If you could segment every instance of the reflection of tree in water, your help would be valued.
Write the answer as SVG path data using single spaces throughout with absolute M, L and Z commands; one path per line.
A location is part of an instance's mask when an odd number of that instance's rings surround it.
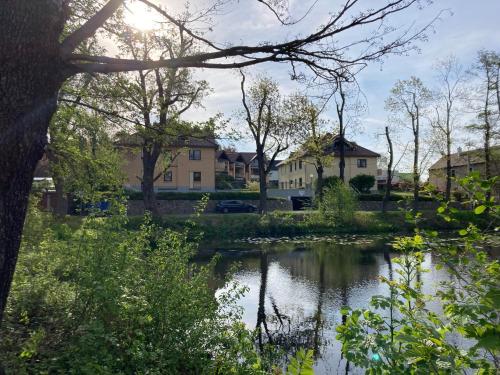
M 325 347 L 326 341 L 324 338 L 325 319 L 323 309 L 326 288 L 325 281 L 325 257 L 324 250 L 318 252 L 319 270 L 318 297 L 315 311 L 313 315 L 308 317 L 287 315 L 282 312 L 275 299 L 269 295 L 272 310 L 266 313 L 265 306 L 269 264 L 268 255 L 265 251 L 261 252 L 260 259 L 260 265 L 261 283 L 259 293 L 259 304 L 257 312 L 256 336 L 256 341 L 261 352 L 265 349 L 265 344 L 271 344 L 283 354 L 283 360 L 289 355 L 294 355 L 297 350 L 301 348 L 313 350 L 316 359 L 321 356 L 321 349 Z

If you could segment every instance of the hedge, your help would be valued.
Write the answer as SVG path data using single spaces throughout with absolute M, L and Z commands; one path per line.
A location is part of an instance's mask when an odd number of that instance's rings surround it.
M 259 200 L 259 192 L 249 191 L 243 191 L 235 192 L 226 191 L 222 192 L 213 192 L 209 193 L 197 192 L 158 192 L 155 197 L 159 200 L 200 200 L 205 194 L 209 194 L 211 200 Z M 143 196 L 142 192 L 130 191 L 126 193 L 128 200 L 143 200 Z M 275 199 L 273 198 L 267 198 L 270 199 Z
M 358 200 L 361 201 L 382 201 L 384 197 L 384 194 L 376 193 L 372 193 L 370 194 L 359 194 L 358 196 Z M 413 196 L 393 194 L 392 193 L 389 200 L 392 201 L 398 201 L 406 199 L 413 200 Z M 434 201 L 435 199 L 427 195 L 420 195 L 419 197 L 419 201 Z

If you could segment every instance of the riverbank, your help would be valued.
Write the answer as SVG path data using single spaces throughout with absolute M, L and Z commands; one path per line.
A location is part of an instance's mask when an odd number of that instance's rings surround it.
M 196 231 L 203 232 L 203 240 L 230 240 L 251 237 L 321 235 L 348 234 L 362 234 L 401 233 L 410 232 L 414 229 L 414 225 L 405 220 L 405 213 L 401 211 L 391 211 L 384 214 L 380 212 L 374 212 L 358 211 L 354 214 L 353 221 L 347 225 L 340 225 L 316 219 L 314 211 L 298 211 L 294 212 L 275 212 L 262 216 L 254 213 L 222 214 L 203 214 L 197 217 L 190 215 L 170 215 L 164 216 L 158 221 L 161 226 L 177 230 L 185 228 L 188 220 L 195 224 Z M 425 229 L 442 230 L 448 230 L 456 228 L 453 223 L 449 223 L 437 216 L 435 211 L 423 211 L 420 226 Z M 128 226 L 132 229 L 136 229 L 142 221 L 142 216 L 130 217 Z M 464 211 L 464 215 L 468 216 L 472 213 Z

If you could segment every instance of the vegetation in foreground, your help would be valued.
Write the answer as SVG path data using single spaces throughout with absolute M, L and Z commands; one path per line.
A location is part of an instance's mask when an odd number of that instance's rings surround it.
M 229 291 L 215 297 L 213 291 L 208 288 L 208 279 L 216 259 L 206 266 L 197 266 L 189 262 L 196 249 L 196 243 L 187 239 L 187 231 L 179 232 L 157 227 L 146 217 L 137 232 L 125 230 L 126 217 L 119 214 L 108 218 L 86 217 L 77 229 L 64 224 L 57 224 L 46 214 L 41 213 L 32 207 L 27 222 L 21 255 L 1 331 L 0 360 L 8 374 L 42 374 L 47 373 L 106 374 L 250 374 L 281 373 L 282 364 L 273 363 L 268 357 L 259 355 L 253 345 L 253 336 L 240 321 L 240 312 L 235 303 L 238 297 L 244 290 L 233 284 Z M 300 369 L 310 369 L 312 364 L 311 354 L 302 350 L 289 364 L 287 374 L 307 374 Z
M 338 337 L 343 343 L 343 352 L 347 360 L 371 374 L 455 374 L 460 373 L 497 374 L 500 369 L 500 327 L 499 322 L 500 300 L 500 264 L 498 259 L 492 259 L 483 248 L 486 233 L 470 223 L 459 231 L 461 238 L 459 243 L 439 243 L 437 231 L 427 232 L 417 229 L 414 236 L 397 238 L 393 248 L 402 255 L 394 260 L 396 267 L 389 272 L 389 277 L 381 279 L 389 288 L 389 295 L 376 295 L 372 297 L 369 308 L 352 310 L 346 307 L 342 310 L 346 318 L 345 324 L 337 326 Z M 475 206 L 474 215 L 488 217 L 490 228 L 498 231 L 499 207 L 489 195 L 496 179 L 481 181 L 473 175 L 459 182 L 470 195 L 470 203 Z M 429 251 L 439 266 L 446 270 L 448 278 L 440 283 L 432 295 L 423 294 L 420 275 L 427 270 L 424 265 L 424 255 Z M 444 203 L 437 212 L 447 221 L 459 221 L 456 210 Z M 443 311 L 439 313 L 430 307 L 433 302 L 441 305 Z M 413 217 L 418 222 L 418 214 Z

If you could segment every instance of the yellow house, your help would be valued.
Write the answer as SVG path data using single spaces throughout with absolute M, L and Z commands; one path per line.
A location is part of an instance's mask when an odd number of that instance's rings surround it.
M 170 142 L 158 160 L 155 170 L 155 178 L 154 187 L 156 192 L 169 191 L 177 191 L 181 192 L 196 191 L 210 192 L 215 191 L 215 176 L 217 144 L 214 139 L 203 139 L 191 137 L 183 137 Z M 121 140 L 118 146 L 123 156 L 123 171 L 126 176 L 125 188 L 132 190 L 141 190 L 141 180 L 143 172 L 142 151 L 138 143 L 128 139 L 127 141 Z
M 280 189 L 312 189 L 314 183 L 317 178 L 317 173 L 313 157 L 305 152 L 300 151 L 293 154 L 287 159 L 278 164 L 279 186 Z M 344 140 L 345 164 L 345 182 L 360 174 L 377 176 L 377 161 L 380 155 L 357 144 L 348 140 Z M 325 148 L 325 155 L 329 155 L 332 157 L 324 168 L 323 177 L 339 176 L 340 148 L 340 141 L 338 136 L 332 139 L 332 144 Z

